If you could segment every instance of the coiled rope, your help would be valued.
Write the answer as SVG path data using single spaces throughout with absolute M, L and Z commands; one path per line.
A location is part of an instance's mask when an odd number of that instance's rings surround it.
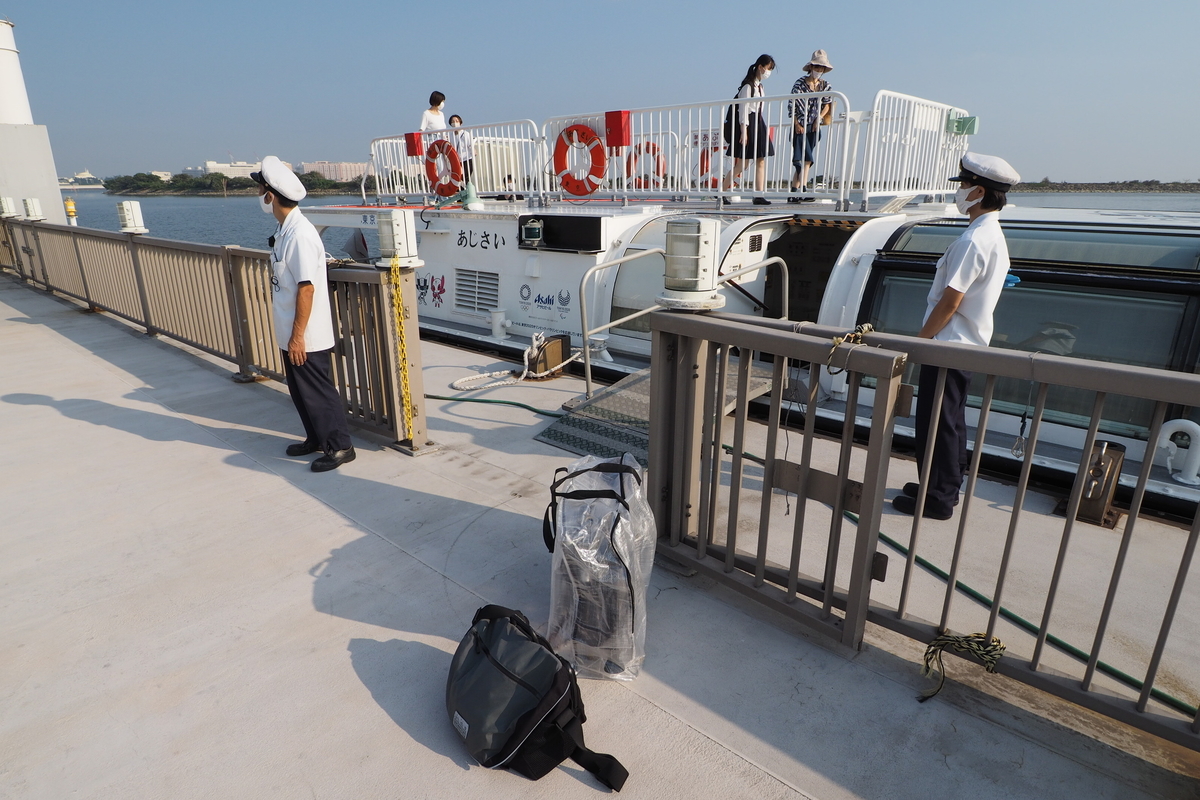
M 923 693 L 917 700 L 924 702 L 939 693 L 943 687 L 945 679 L 945 673 L 942 662 L 942 654 L 946 647 L 973 655 L 979 659 L 988 673 L 995 673 L 997 663 L 1007 648 L 997 637 L 989 637 L 984 633 L 974 633 L 969 635 L 942 634 L 931 641 L 925 652 L 922 676 L 931 678 L 936 671 L 940 677 L 937 687 L 931 691 Z
M 545 333 L 539 332 L 532 335 L 530 346 L 525 349 L 523 357 L 524 369 L 519 373 L 515 370 L 502 370 L 470 376 L 453 381 L 450 385 L 455 391 L 472 391 L 517 384 L 525 380 L 538 380 L 552 376 L 559 372 L 567 365 L 582 358 L 582 351 L 575 353 L 561 363 L 544 371 L 537 372 L 532 369 L 545 342 Z M 505 379 L 477 386 L 472 384 L 481 381 L 508 375 Z
M 846 371 L 847 367 L 836 369 L 832 366 L 832 360 L 840 345 L 846 343 L 856 347 L 865 345 L 863 337 L 874 330 L 872 325 L 867 322 L 856 327 L 853 331 L 841 336 L 835 336 L 832 340 L 832 346 L 826 362 L 828 376 L 834 376 Z

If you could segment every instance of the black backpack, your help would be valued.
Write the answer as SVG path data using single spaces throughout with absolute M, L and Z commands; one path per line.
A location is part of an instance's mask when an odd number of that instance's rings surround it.
M 451 722 L 473 757 L 485 768 L 509 768 L 535 781 L 569 758 L 596 776 L 604 785 L 619 792 L 629 774 L 616 758 L 589 750 L 584 743 L 582 724 L 586 719 L 575 673 L 570 663 L 553 652 L 546 640 L 537 634 L 521 612 L 489 604 L 476 611 L 472 625 L 454 655 L 447 683 L 446 708 Z

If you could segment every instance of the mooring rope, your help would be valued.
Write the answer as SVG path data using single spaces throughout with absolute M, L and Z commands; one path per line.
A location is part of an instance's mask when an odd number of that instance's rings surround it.
M 839 346 L 845 342 L 855 347 L 866 345 L 863 339 L 865 334 L 873 332 L 873 326 L 867 322 L 856 327 L 853 331 L 841 336 L 835 336 L 832 340 L 832 346 L 826 362 L 828 376 L 834 376 L 846 371 L 847 367 L 835 370 L 832 365 L 832 360 Z
M 530 371 L 536 362 L 538 354 L 545 342 L 545 333 L 539 332 L 533 334 L 530 346 L 525 349 L 523 358 L 524 368 L 519 374 L 516 370 L 502 370 L 469 376 L 455 380 L 449 385 L 456 391 L 474 391 L 508 385 L 514 385 L 526 380 L 537 380 L 547 378 L 559 372 L 567 365 L 582 358 L 582 351 L 574 354 L 561 363 L 541 372 Z M 472 385 L 476 382 L 504 376 L 509 376 L 505 379 L 477 386 Z
M 976 656 L 982 663 L 987 672 L 995 673 L 997 663 L 1007 648 L 997 637 L 989 637 L 984 633 L 976 633 L 968 635 L 942 634 L 928 644 L 924 657 L 924 665 L 921 673 L 923 677 L 932 677 L 935 672 L 941 677 L 936 688 L 921 695 L 917 700 L 924 702 L 939 693 L 945 682 L 945 673 L 942 662 L 942 653 L 947 647 Z M 936 670 L 933 665 L 936 660 Z

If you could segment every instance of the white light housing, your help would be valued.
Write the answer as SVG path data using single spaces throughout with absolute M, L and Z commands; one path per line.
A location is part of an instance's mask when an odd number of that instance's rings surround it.
M 122 201 L 117 204 L 118 214 L 121 232 L 126 233 L 144 234 L 149 232 L 144 225 L 139 201 Z
M 665 307 L 686 310 L 703 310 L 719 308 L 725 306 L 725 298 L 717 290 L 717 277 L 719 230 L 717 220 L 696 218 L 671 219 L 666 223 L 664 291 L 657 297 L 657 302 Z
M 24 214 L 26 219 L 38 221 L 45 220 L 39 198 L 23 198 Z
M 414 215 L 412 209 L 392 209 L 378 213 L 377 222 L 381 254 L 386 261 L 394 257 L 399 258 L 401 266 L 416 266 L 418 259 Z
M 17 210 L 14 198 L 10 197 L 0 197 L 0 218 L 6 218 L 15 217 L 20 215 Z

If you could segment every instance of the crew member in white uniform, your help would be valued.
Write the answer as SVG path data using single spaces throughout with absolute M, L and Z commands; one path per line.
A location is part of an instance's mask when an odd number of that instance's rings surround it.
M 958 210 L 971 220 L 965 232 L 949 246 L 940 261 L 927 300 L 927 308 L 919 337 L 988 347 L 993 331 L 993 314 L 1010 267 L 1007 245 L 999 223 L 999 212 L 1006 203 L 1006 194 L 1021 178 L 1007 162 L 998 157 L 967 153 L 961 160 L 959 176 L 949 179 L 961 183 L 955 199 Z M 958 500 L 964 470 L 967 463 L 967 434 L 965 416 L 968 386 L 973 373 L 947 368 L 923 515 L 937 519 L 949 519 Z M 921 365 L 916 423 L 917 467 L 923 464 L 938 375 L 938 367 Z M 893 501 L 894 509 L 906 514 L 915 513 L 918 484 L 908 483 Z
M 252 173 L 250 177 L 258 183 L 262 211 L 273 215 L 280 225 L 269 241 L 272 253 L 273 317 L 277 340 L 284 348 L 283 357 L 289 391 L 305 430 L 306 440 L 287 446 L 287 456 L 299 457 L 320 451 L 324 454 L 313 461 L 310 468 L 315 472 L 330 471 L 355 458 L 342 400 L 332 381 L 331 352 L 335 342 L 330 303 L 324 245 L 315 228 L 296 206 L 307 194 L 298 177 L 275 156 L 268 156 L 262 161 L 261 171 Z

